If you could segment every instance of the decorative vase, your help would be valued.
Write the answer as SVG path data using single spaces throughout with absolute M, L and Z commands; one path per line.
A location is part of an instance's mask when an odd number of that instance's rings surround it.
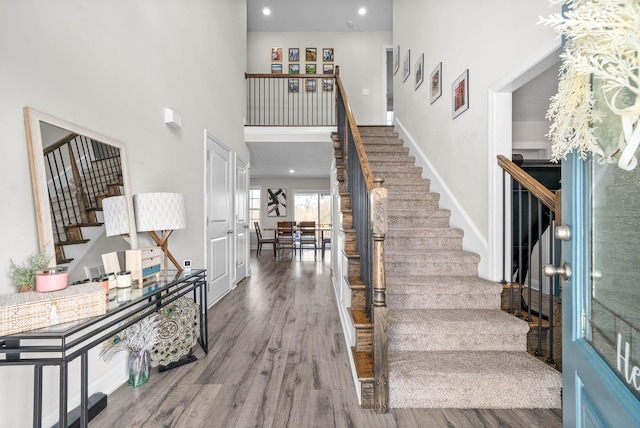
M 135 387 L 140 386 L 148 382 L 150 373 L 150 354 L 148 350 L 144 350 L 140 351 L 131 351 L 129 358 L 129 385 Z

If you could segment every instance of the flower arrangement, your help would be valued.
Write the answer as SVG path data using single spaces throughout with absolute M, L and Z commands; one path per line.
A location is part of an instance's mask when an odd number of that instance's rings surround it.
M 36 272 L 48 267 L 51 259 L 51 257 L 44 247 L 38 254 L 33 254 L 28 257 L 27 262 L 21 265 L 22 266 L 15 264 L 13 260 L 10 260 L 10 265 L 9 274 L 11 277 L 13 283 L 18 289 L 18 291 L 29 291 L 33 289 L 35 285 Z
M 602 161 L 611 162 L 617 161 L 619 167 L 625 170 L 633 170 L 637 164 L 635 153 L 640 145 L 640 128 L 637 123 L 640 116 L 640 91 L 639 68 L 640 40 L 640 8 L 637 0 L 549 0 L 553 4 L 564 3 L 568 9 L 562 14 L 554 14 L 540 22 L 551 26 L 566 38 L 559 75 L 558 93 L 553 97 L 546 117 L 552 121 L 549 134 L 552 142 L 552 160 L 556 162 L 575 150 L 584 160 L 590 151 Z M 594 109 L 595 99 L 592 87 L 592 78 L 599 81 L 604 103 L 610 111 L 620 117 L 621 129 L 618 136 L 617 147 L 598 141 L 595 130 L 602 122 L 604 114 Z

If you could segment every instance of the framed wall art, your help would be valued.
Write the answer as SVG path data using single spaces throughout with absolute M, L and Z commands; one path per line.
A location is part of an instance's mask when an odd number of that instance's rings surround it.
M 441 95 L 442 93 L 442 62 L 440 62 L 434 69 L 431 73 L 430 78 L 430 101 L 432 105 Z
M 323 82 L 323 89 L 326 93 L 327 92 L 333 91 L 334 87 L 334 81 L 331 79 L 324 79 Z
M 323 64 L 323 74 L 334 74 L 334 65 L 332 64 Z
M 317 70 L 317 65 L 315 64 L 306 64 L 306 74 L 316 74 Z
M 289 48 L 289 61 L 292 62 L 298 62 L 299 60 L 299 49 L 297 48 Z
M 410 50 L 408 50 L 403 59 L 403 82 L 405 82 L 408 78 L 410 74 Z
M 317 86 L 317 80 L 314 78 L 307 78 L 309 79 L 305 79 L 305 91 L 308 92 L 316 92 Z
M 324 48 L 323 51 L 323 62 L 333 62 L 334 58 L 334 49 L 332 48 Z
M 393 54 L 393 74 L 395 75 L 397 72 L 399 68 L 400 62 L 400 47 L 399 45 L 394 49 Z
M 279 189 L 274 188 L 268 189 L 267 204 L 267 212 L 269 217 L 282 217 L 286 216 L 287 210 L 286 193 L 286 189 L 279 188 Z
M 299 91 L 299 79 L 289 79 L 288 82 L 288 92 L 291 93 L 298 93 Z
M 282 61 L 282 48 L 278 47 L 273 47 L 271 50 L 271 61 L 274 62 L 278 62 Z
M 467 69 L 456 79 L 452 85 L 452 113 L 454 119 L 469 108 L 469 70 Z
M 416 61 L 414 73 L 415 73 L 415 83 L 414 90 L 417 90 L 418 88 L 422 83 L 424 79 L 424 54 L 421 54 L 417 61 Z
M 306 61 L 313 62 L 315 62 L 317 59 L 317 49 L 315 48 L 306 48 L 305 51 L 305 57 Z
M 272 64 L 271 67 L 271 73 L 274 74 L 282 74 L 282 64 Z
M 293 64 L 289 64 L 289 74 L 299 74 L 299 64 L 297 63 Z

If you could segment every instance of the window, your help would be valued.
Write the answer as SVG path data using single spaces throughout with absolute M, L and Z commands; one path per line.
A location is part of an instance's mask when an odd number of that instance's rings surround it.
M 307 221 L 315 221 L 317 225 L 331 225 L 331 199 L 328 192 L 294 192 L 294 222 Z
M 260 212 L 261 192 L 261 188 L 251 188 L 249 191 L 249 213 L 250 227 L 255 229 L 254 222 L 260 222 Z

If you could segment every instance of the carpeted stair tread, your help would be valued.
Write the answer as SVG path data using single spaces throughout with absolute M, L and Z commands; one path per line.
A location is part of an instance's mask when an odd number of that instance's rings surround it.
M 389 263 L 406 261 L 411 258 L 418 260 L 427 260 L 430 262 L 438 262 L 461 261 L 469 263 L 479 263 L 480 259 L 479 255 L 475 253 L 462 250 L 419 250 L 403 248 L 395 250 L 394 252 L 385 254 L 386 260 Z
M 561 374 L 525 352 L 486 351 L 478 352 L 445 351 L 425 352 L 389 352 L 389 366 L 390 408 L 560 408 L 562 379 Z
M 398 276 L 387 279 L 387 294 L 421 294 L 434 292 L 440 294 L 446 293 L 459 295 L 460 293 L 471 294 L 495 294 L 500 295 L 503 288 L 502 284 L 477 277 L 473 278 L 462 276 L 414 276 L 402 277 Z

